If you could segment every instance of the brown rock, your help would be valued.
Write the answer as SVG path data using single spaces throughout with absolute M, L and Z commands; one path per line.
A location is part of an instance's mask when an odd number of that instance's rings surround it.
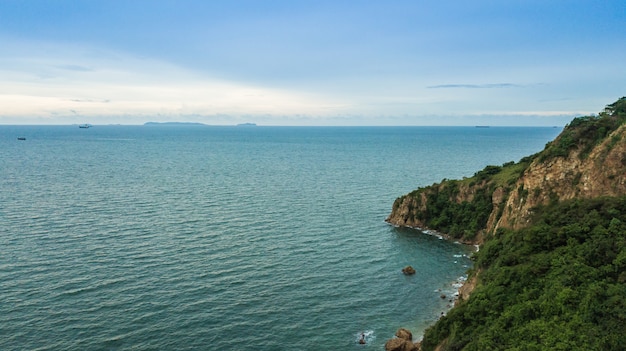
M 410 265 L 403 268 L 402 271 L 405 275 L 412 275 L 416 273 L 415 269 L 411 266 Z
M 401 339 L 412 341 L 412 333 L 408 330 L 404 328 L 401 328 L 396 331 L 395 336 Z
M 385 351 L 419 351 L 419 343 L 412 343 L 412 333 L 408 330 L 404 328 L 399 328 L 395 335 L 397 337 L 389 340 L 385 344 Z
M 394 338 L 389 340 L 385 343 L 385 350 L 388 351 L 419 351 L 417 345 L 407 340 L 398 338 Z

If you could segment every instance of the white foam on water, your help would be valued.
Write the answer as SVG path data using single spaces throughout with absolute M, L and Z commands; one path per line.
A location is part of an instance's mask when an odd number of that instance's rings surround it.
M 371 344 L 376 338 L 376 337 L 373 330 L 368 330 L 364 331 L 358 332 L 355 335 L 355 343 L 359 344 L 359 342 L 363 336 L 365 341 L 365 345 Z

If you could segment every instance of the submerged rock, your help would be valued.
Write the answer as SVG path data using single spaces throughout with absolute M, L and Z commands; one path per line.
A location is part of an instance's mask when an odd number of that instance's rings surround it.
M 416 270 L 410 265 L 403 268 L 402 271 L 405 275 L 412 275 L 416 273 Z

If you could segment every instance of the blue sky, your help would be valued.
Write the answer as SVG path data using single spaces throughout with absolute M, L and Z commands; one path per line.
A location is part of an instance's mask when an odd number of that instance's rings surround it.
M 269 125 L 562 125 L 575 116 L 594 113 L 626 94 L 626 4 L 623 0 L 587 1 L 484 0 L 336 1 L 265 1 L 136 0 L 132 1 L 0 0 L 0 124 L 27 124 L 108 123 L 139 124 L 149 121 L 189 121 L 210 124 L 231 124 L 247 122 Z

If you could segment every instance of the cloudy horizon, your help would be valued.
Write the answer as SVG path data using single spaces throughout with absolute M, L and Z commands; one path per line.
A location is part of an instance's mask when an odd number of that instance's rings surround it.
M 213 124 L 234 124 L 246 122 L 274 125 L 564 125 L 574 117 L 599 112 L 606 105 L 626 94 L 626 24 L 625 5 L 619 1 L 542 2 L 538 1 L 495 3 L 487 1 L 472 2 L 396 1 L 389 2 L 273 1 L 266 2 L 242 1 L 223 2 L 185 1 L 82 2 L 36 1 L 0 3 L 0 117 L 0 124 L 141 124 L 148 121 L 180 121 Z

